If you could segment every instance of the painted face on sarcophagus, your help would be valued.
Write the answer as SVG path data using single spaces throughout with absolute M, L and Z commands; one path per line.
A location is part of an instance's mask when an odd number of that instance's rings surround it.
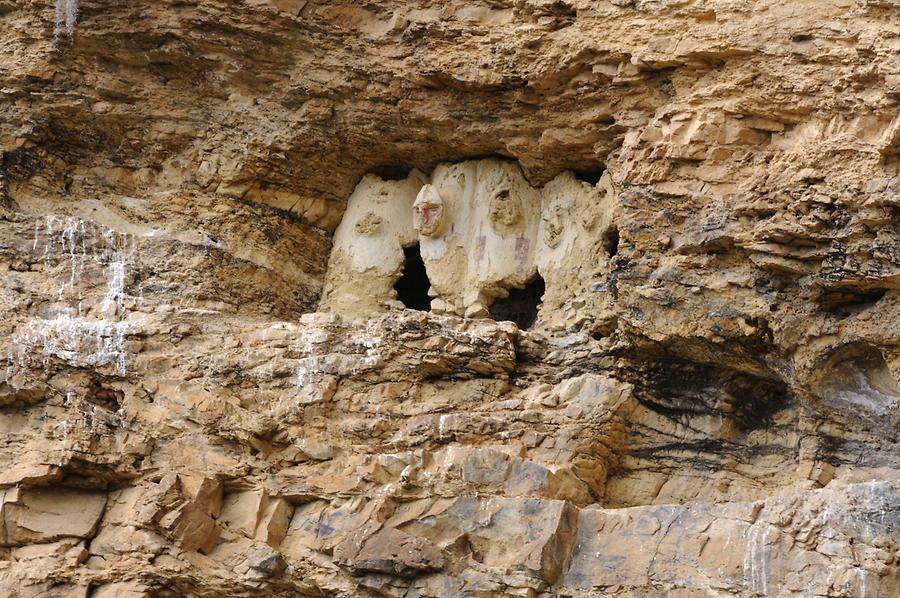
M 425 236 L 432 237 L 438 236 L 441 230 L 444 219 L 444 207 L 442 198 L 433 185 L 425 184 L 418 194 L 413 205 L 413 226 L 419 233 Z
M 511 194 L 510 190 L 505 188 L 497 191 L 491 196 L 490 203 L 490 215 L 492 226 L 500 232 L 513 227 L 520 221 L 522 216 L 520 203 L 517 197 Z

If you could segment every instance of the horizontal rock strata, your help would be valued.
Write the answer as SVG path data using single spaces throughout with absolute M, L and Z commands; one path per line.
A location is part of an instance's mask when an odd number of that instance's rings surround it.
M 588 0 L 498 0 L 469 2 L 277 0 L 150 2 L 0 0 L 0 356 L 0 595 L 110 598 L 204 596 L 582 597 L 595 596 L 900 596 L 900 53 L 900 6 L 888 0 L 758 1 Z

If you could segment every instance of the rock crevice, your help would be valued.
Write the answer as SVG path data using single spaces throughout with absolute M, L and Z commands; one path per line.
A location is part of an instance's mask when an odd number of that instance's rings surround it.
M 108 598 L 283 596 L 344 597 L 838 596 L 864 598 L 900 596 L 900 331 L 900 11 L 890 1 L 448 0 L 43 1 L 0 0 L 0 357 L 0 596 Z

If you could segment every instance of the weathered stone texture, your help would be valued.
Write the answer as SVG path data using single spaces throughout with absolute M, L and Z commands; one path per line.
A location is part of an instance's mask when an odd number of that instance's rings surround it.
M 900 596 L 900 5 L 891 0 L 522 0 L 222 1 L 0 0 L 0 354 L 7 360 L 0 374 L 0 595 L 111 598 L 202 596 L 586 597 L 591 596 Z M 419 290 L 427 310 L 404 309 L 406 271 L 420 255 Z

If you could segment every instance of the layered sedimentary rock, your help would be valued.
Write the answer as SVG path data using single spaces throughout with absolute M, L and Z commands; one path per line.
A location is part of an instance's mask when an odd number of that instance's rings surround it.
M 158 2 L 0 0 L 0 349 L 7 362 L 0 383 L 0 594 L 14 596 L 900 596 L 900 446 L 900 8 L 888 0 L 826 0 L 813 2 L 520 0 L 475 2 L 273 0 Z

